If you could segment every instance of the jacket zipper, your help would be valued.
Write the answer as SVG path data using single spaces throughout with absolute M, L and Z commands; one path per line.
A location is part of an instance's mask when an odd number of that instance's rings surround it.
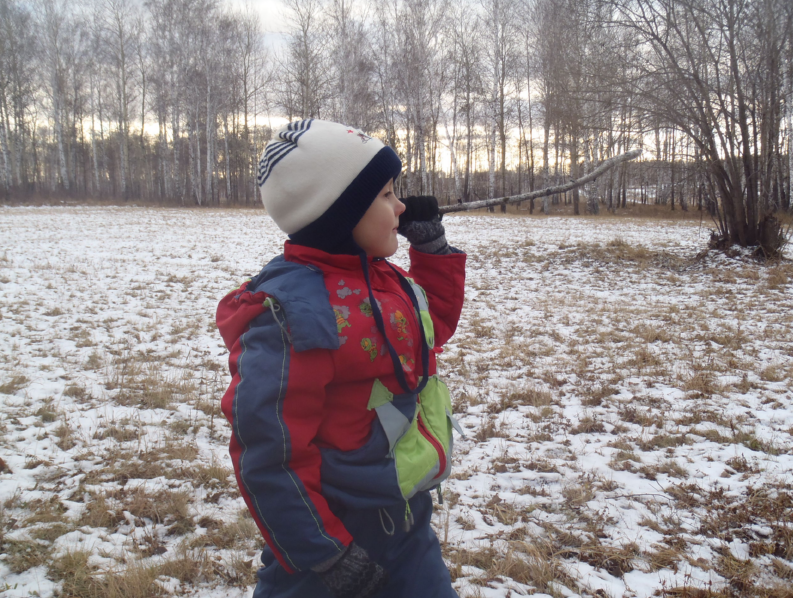
M 433 479 L 440 477 L 446 469 L 446 455 L 440 443 L 431 434 L 426 427 L 420 412 L 417 414 L 418 422 L 418 428 L 420 432 L 425 438 L 435 449 L 438 454 L 439 460 L 439 472 Z

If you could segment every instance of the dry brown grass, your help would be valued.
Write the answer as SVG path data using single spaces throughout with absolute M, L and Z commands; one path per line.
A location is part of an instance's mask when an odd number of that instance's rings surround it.
M 603 423 L 591 416 L 585 416 L 579 420 L 577 425 L 570 429 L 570 434 L 582 434 L 603 433 L 606 431 Z
M 484 417 L 479 427 L 473 437 L 478 442 L 483 442 L 491 438 L 502 438 L 507 436 L 508 434 L 502 427 L 496 416 L 490 415 L 492 416 Z
M 79 526 L 88 526 L 98 528 L 104 528 L 113 529 L 125 519 L 120 510 L 112 508 L 111 504 L 104 493 L 93 493 L 86 501 L 85 508 L 77 522 Z
M 5 564 L 10 568 L 11 572 L 16 574 L 21 573 L 31 568 L 43 565 L 49 560 L 50 547 L 46 542 L 35 540 L 13 540 L 7 539 L 0 543 L 0 549 L 5 555 Z
M 793 278 L 793 266 L 790 264 L 779 264 L 768 269 L 765 281 L 765 288 L 772 290 L 783 290 L 789 284 L 791 276 Z
M 95 570 L 89 566 L 88 561 L 90 555 L 88 551 L 73 551 L 60 556 L 48 563 L 49 578 L 62 583 L 59 598 L 98 598 L 103 595 L 102 582 L 94 577 Z
M 255 572 L 252 566 L 252 561 L 232 563 L 231 567 L 212 562 L 204 552 L 192 551 L 181 551 L 164 561 L 154 563 L 126 558 L 126 565 L 107 571 L 100 571 L 88 563 L 89 553 L 84 551 L 73 551 L 65 554 L 53 560 L 49 565 L 49 577 L 62 583 L 59 598 L 153 598 L 167 594 L 159 581 L 170 578 L 189 585 L 221 580 L 241 586 L 250 585 L 254 580 Z
M 477 550 L 461 549 L 450 549 L 445 556 L 450 560 L 450 571 L 453 581 L 461 575 L 463 566 L 475 567 L 482 570 L 482 574 L 471 580 L 473 584 L 486 585 L 489 580 L 505 578 L 513 579 L 520 583 L 529 585 L 540 591 L 555 592 L 554 582 L 564 585 L 575 585 L 565 571 L 559 555 L 552 544 L 545 540 L 533 539 L 529 541 L 510 541 L 510 549 L 505 553 L 501 553 L 488 546 Z
M 10 395 L 15 393 L 19 390 L 23 388 L 28 384 L 29 380 L 25 375 L 16 374 L 13 375 L 6 381 L 0 385 L 0 393 Z
M 205 516 L 198 520 L 198 526 L 207 530 L 205 534 L 195 536 L 191 541 L 190 545 L 195 548 L 206 547 L 213 547 L 219 549 L 252 549 L 257 547 L 261 540 L 261 535 L 252 518 L 248 516 L 241 516 L 231 523 L 226 523 Z
M 552 396 L 550 392 L 534 384 L 527 384 L 517 390 L 510 393 L 507 398 L 509 406 L 522 405 L 536 407 L 540 407 L 547 406 L 552 404 Z
M 75 436 L 74 429 L 65 420 L 54 430 L 53 434 L 57 437 L 56 445 L 62 450 L 67 451 L 73 448 L 77 443 Z
M 26 504 L 29 514 L 24 520 L 24 524 L 28 526 L 40 523 L 47 523 L 62 522 L 66 521 L 65 516 L 67 510 L 65 506 L 57 496 L 51 496 L 46 499 L 36 499 Z
M 141 487 L 132 489 L 119 491 L 115 497 L 121 504 L 120 508 L 141 519 L 148 519 L 155 523 L 162 524 L 169 526 L 169 534 L 183 535 L 194 530 L 195 526 L 189 512 L 190 496 L 186 491 L 160 490 L 151 493 Z
M 565 552 L 565 556 L 569 558 L 576 558 L 593 566 L 598 569 L 602 569 L 615 577 L 621 577 L 635 568 L 634 561 L 640 556 L 640 551 L 636 543 L 627 543 L 621 546 L 609 546 L 596 542 L 583 545 L 578 550 Z
M 581 389 L 581 401 L 584 406 L 593 407 L 599 406 L 603 404 L 604 399 L 612 396 L 617 393 L 617 388 L 610 384 L 598 384 L 600 385 L 587 386 Z

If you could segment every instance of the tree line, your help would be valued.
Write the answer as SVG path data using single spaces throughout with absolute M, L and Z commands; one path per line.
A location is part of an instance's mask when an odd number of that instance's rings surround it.
M 0 0 L 0 189 L 12 198 L 59 196 L 138 199 L 181 205 L 255 204 L 255 164 L 274 127 L 285 119 L 322 118 L 354 125 L 381 137 L 398 150 L 406 167 L 397 187 L 404 194 L 432 193 L 447 201 L 468 201 L 522 193 L 575 178 L 607 158 L 639 147 L 645 151 L 642 161 L 621 166 L 594 183 L 527 208 L 548 211 L 553 202 L 568 202 L 576 213 L 620 209 L 633 202 L 666 204 L 670 209 L 706 209 L 717 219 L 721 241 L 753 246 L 780 232 L 773 214 L 791 208 L 793 109 L 793 4 L 786 0 L 327 0 L 282 0 L 289 27 L 283 42 L 266 44 L 265 24 L 251 8 L 236 10 L 218 0 Z

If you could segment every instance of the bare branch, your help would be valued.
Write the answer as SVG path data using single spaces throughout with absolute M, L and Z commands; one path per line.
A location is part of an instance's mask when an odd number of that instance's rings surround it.
M 603 162 L 588 174 L 584 176 L 566 183 L 515 196 L 497 198 L 465 203 L 459 203 L 440 207 L 440 214 L 472 210 L 504 204 L 518 203 L 529 200 L 565 192 L 581 186 L 594 180 L 601 175 L 621 163 L 638 158 L 642 153 L 642 149 L 636 149 L 609 159 Z

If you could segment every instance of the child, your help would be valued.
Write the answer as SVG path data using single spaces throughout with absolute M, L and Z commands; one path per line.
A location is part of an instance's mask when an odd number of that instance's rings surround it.
M 233 429 L 230 452 L 241 493 L 266 542 L 254 598 L 456 598 L 430 520 L 433 503 L 429 492 L 449 476 L 454 421 L 448 391 L 436 373 L 435 355 L 455 331 L 463 304 L 465 255 L 447 245 L 434 197 L 407 198 L 407 208 L 393 193 L 393 182 L 401 172 L 401 163 L 393 149 L 355 129 L 316 119 L 287 124 L 265 148 L 260 162 L 258 179 L 266 211 L 288 236 L 283 255 L 276 257 L 255 277 L 227 295 L 218 306 L 217 324 L 230 353 L 231 382 L 221 406 Z M 409 275 L 385 260 L 396 251 L 398 231 L 411 241 Z

